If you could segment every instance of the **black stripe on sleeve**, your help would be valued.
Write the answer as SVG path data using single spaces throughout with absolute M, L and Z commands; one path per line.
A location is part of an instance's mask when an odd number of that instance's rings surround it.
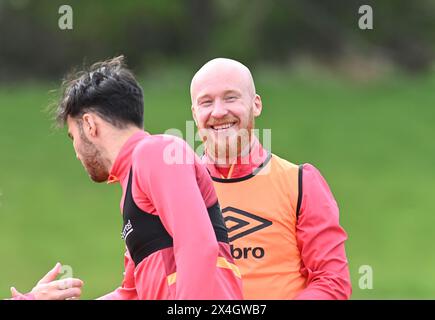
M 298 198 L 296 212 L 296 217 L 299 217 L 300 213 L 300 209 L 302 200 L 303 190 L 302 186 L 303 176 L 303 164 L 301 164 L 300 166 L 299 164 L 298 175 Z

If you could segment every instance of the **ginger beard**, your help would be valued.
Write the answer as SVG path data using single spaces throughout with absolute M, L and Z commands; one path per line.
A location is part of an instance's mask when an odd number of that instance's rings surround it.
M 249 154 L 251 145 L 252 133 L 254 126 L 254 117 L 252 108 L 251 108 L 248 115 L 245 127 L 243 125 L 242 121 L 233 116 L 229 116 L 219 120 L 212 118 L 207 122 L 206 128 L 200 129 L 199 133 L 203 141 L 207 155 L 214 164 L 221 165 L 230 165 L 236 162 L 238 156 L 243 157 Z M 220 130 L 213 129 L 213 127 L 226 123 L 224 124 L 235 123 L 232 127 Z
M 85 135 L 81 124 L 79 124 L 79 130 L 80 138 L 82 142 L 79 152 L 81 161 L 90 178 L 95 182 L 104 182 L 108 180 L 109 174 L 108 170 L 104 164 L 104 161 L 100 151 L 97 148 Z

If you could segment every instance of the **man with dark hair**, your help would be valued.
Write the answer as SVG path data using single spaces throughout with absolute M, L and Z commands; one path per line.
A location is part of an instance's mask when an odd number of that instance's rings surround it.
M 100 299 L 242 299 L 240 274 L 231 257 L 227 232 L 211 179 L 192 149 L 182 140 L 172 136 L 162 135 L 151 135 L 143 131 L 143 97 L 142 90 L 132 73 L 125 67 L 122 56 L 92 66 L 89 70 L 74 75 L 64 83 L 63 97 L 56 110 L 57 122 L 61 125 L 67 124 L 69 137 L 73 140 L 73 145 L 77 156 L 94 182 L 120 183 L 123 190 L 121 205 L 123 220 L 122 238 L 126 241 L 125 274 L 122 286 Z M 168 150 L 192 158 L 191 164 L 184 161 L 174 163 L 168 156 Z

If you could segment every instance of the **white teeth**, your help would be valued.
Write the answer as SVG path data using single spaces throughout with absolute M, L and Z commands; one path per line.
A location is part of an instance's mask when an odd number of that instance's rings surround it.
M 213 129 L 216 130 L 222 130 L 227 129 L 233 126 L 235 124 L 233 123 L 227 123 L 229 124 L 225 124 L 217 126 L 213 126 Z

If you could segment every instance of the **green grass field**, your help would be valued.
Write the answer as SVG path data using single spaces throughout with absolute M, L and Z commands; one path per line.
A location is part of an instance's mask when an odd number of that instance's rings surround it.
M 368 83 L 357 83 L 328 76 L 312 77 L 260 70 L 255 73 L 257 90 L 262 96 L 264 107 L 262 116 L 257 120 L 257 128 L 272 128 L 272 151 L 295 163 L 310 162 L 319 168 L 329 183 L 341 209 L 341 222 L 348 233 L 347 251 L 352 278 L 354 299 L 435 299 L 435 256 L 432 247 L 435 242 L 435 206 L 434 202 L 435 180 L 435 150 L 433 140 L 435 132 L 435 75 L 412 78 L 398 76 Z M 3 86 L 0 90 L 0 224 L 0 254 L 2 258 L 0 278 L 0 297 L 8 297 L 11 284 L 23 291 L 29 290 L 40 277 L 58 261 L 73 267 L 74 275 L 85 281 L 83 298 L 91 299 L 110 291 L 120 284 L 122 278 L 124 246 L 120 238 L 121 220 L 119 207 L 120 187 L 91 183 L 76 157 L 65 131 L 52 131 L 49 117 L 44 111 L 50 97 L 47 91 L 57 88 L 57 83 L 41 85 Z M 185 129 L 185 120 L 190 119 L 189 72 L 178 71 L 170 75 L 155 74 L 144 79 L 146 129 L 152 133 L 160 133 L 169 128 Z M 360 265 L 371 265 L 374 273 L 373 290 L 361 290 L 358 285 Z

